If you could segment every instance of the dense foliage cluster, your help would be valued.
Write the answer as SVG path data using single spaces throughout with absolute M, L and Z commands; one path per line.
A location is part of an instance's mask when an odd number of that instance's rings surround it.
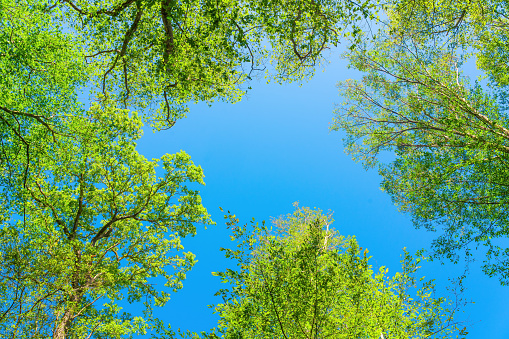
M 341 236 L 331 227 L 332 219 L 318 210 L 297 207 L 293 214 L 275 220 L 272 227 L 256 224 L 239 226 L 235 217 L 230 215 L 228 225 L 234 229 L 234 237 L 238 244 L 236 249 L 224 249 L 226 257 L 237 260 L 237 270 L 214 273 L 232 287 L 219 291 L 225 303 L 215 306 L 220 319 L 217 331 L 207 337 L 238 338 L 400 338 L 420 338 L 427 337 L 452 338 L 466 333 L 454 321 L 454 316 L 460 305 L 433 296 L 434 286 L 431 281 L 425 282 L 415 277 L 419 262 L 405 252 L 402 261 L 402 272 L 389 277 L 387 268 L 381 266 L 376 274 L 369 263 L 368 250 L 360 248 L 355 238 Z M 416 290 L 414 298 L 408 293 L 412 290 Z
M 398 1 L 386 8 L 387 19 L 381 23 L 374 39 L 347 54 L 351 66 L 364 74 L 362 81 L 347 81 L 339 85 L 346 101 L 336 109 L 335 129 L 343 129 L 346 133 L 345 144 L 349 152 L 368 167 L 377 167 L 384 180 L 382 185 L 402 211 L 410 213 L 416 226 L 440 232 L 433 244 L 434 257 L 446 257 L 457 262 L 461 249 L 470 257 L 474 248 L 485 245 L 486 255 L 483 269 L 489 276 L 497 276 L 504 285 L 509 283 L 509 251 L 503 240 L 509 236 L 507 169 L 509 149 L 509 120 L 507 116 L 507 16 L 508 4 L 503 1 L 418 1 Z M 395 160 L 389 163 L 379 160 L 379 156 L 387 151 L 395 154 Z M 472 70 L 474 61 L 482 73 L 476 81 Z
M 65 129 L 73 136 L 56 135 L 54 141 L 49 140 L 38 150 L 42 153 L 30 163 L 30 175 L 23 185 L 19 184 L 9 190 L 9 196 L 5 196 L 3 222 L 0 235 L 1 312 L 0 333 L 6 337 L 62 338 L 66 337 L 83 338 L 93 334 L 97 337 L 115 337 L 143 332 L 152 326 L 151 305 L 163 306 L 169 298 L 168 290 L 179 290 L 186 271 L 194 265 L 194 256 L 190 253 L 181 253 L 180 237 L 195 233 L 195 223 L 211 223 L 197 192 L 186 187 L 189 182 L 203 183 L 201 168 L 193 164 L 185 153 L 164 156 L 161 160 L 149 161 L 135 151 L 135 141 L 140 135 L 141 122 L 136 116 L 128 117 L 127 112 L 113 108 L 103 109 L 94 104 L 87 117 L 63 119 L 62 123 L 71 122 Z M 116 301 L 126 299 L 130 302 L 146 301 L 145 317 L 135 317 L 121 313 Z M 166 290 L 158 290 L 151 283 L 154 277 L 164 278 Z M 161 163 L 165 174 L 156 177 L 155 169 Z M 95 306 L 100 299 L 102 306 Z

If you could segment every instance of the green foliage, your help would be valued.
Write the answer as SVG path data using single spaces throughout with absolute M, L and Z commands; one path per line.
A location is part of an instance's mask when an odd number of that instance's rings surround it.
M 66 0 L 47 7 L 47 12 L 58 17 L 63 16 L 84 50 L 84 59 L 94 70 L 90 78 L 95 92 L 116 100 L 125 106 L 147 108 L 146 113 L 153 126 L 160 129 L 170 127 L 187 112 L 187 103 L 193 101 L 212 102 L 216 100 L 237 101 L 245 92 L 242 85 L 268 66 L 274 69 L 273 77 L 277 82 L 300 80 L 312 74 L 316 65 L 320 64 L 324 51 L 338 44 L 343 37 L 358 31 L 356 22 L 369 16 L 374 6 L 372 2 L 365 0 L 358 3 L 327 0 L 280 0 L 248 1 L 232 0 L 135 0 L 80 0 L 74 1 Z
M 169 128 L 188 111 L 188 102 L 223 100 L 235 102 L 244 94 L 243 84 L 268 67 L 274 70 L 272 77 L 279 82 L 301 80 L 312 74 L 321 61 L 326 50 L 338 44 L 343 37 L 358 31 L 356 22 L 371 15 L 374 4 L 368 1 L 343 3 L 329 0 L 314 1 L 236 1 L 230 0 L 212 1 L 136 0 L 58 1 L 51 5 L 46 0 L 28 1 L 0 0 L 0 132 L 2 139 L 0 150 L 3 163 L 8 163 L 14 158 L 25 157 L 25 179 L 30 173 L 30 159 L 36 159 L 39 146 L 35 137 L 30 144 L 26 139 L 31 133 L 68 134 L 59 120 L 63 117 L 80 116 L 87 102 L 78 102 L 78 94 L 88 92 L 90 99 L 114 101 L 118 107 L 140 108 L 145 119 L 158 129 Z M 38 131 L 38 125 L 46 128 Z
M 202 170 L 183 152 L 148 161 L 134 150 L 141 133 L 142 121 L 148 121 L 157 129 L 169 128 L 188 111 L 188 102 L 239 101 L 247 81 L 266 70 L 266 77 L 280 83 L 307 79 L 324 59 L 324 52 L 351 36 L 351 59 L 356 68 L 372 71 L 371 59 L 381 64 L 391 58 L 391 68 L 421 82 L 390 83 L 373 70 L 367 80 L 382 95 L 394 95 L 394 101 L 415 84 L 422 84 L 421 97 L 412 97 L 412 107 L 424 107 L 440 93 L 440 99 L 458 112 L 454 118 L 439 118 L 457 129 L 438 140 L 418 136 L 427 142 L 448 143 L 452 136 L 463 136 L 450 144 L 468 151 L 421 162 L 438 170 L 458 162 L 458 171 L 470 176 L 474 165 L 483 170 L 474 180 L 484 180 L 477 192 L 492 192 L 496 199 L 505 199 L 503 176 L 496 166 L 504 166 L 506 127 L 498 102 L 479 87 L 470 88 L 455 67 L 464 60 L 453 51 L 470 44 L 481 51 L 478 61 L 495 84 L 505 85 L 505 32 L 483 24 L 505 11 L 503 3 L 488 11 L 442 3 L 446 33 L 454 32 L 452 49 L 429 48 L 430 40 L 416 33 L 410 40 L 427 53 L 425 61 L 437 79 L 412 70 L 423 65 L 393 44 L 409 41 L 394 32 L 419 31 L 418 21 L 406 21 L 409 6 L 401 5 L 388 10 L 398 23 L 384 33 L 392 39 L 376 41 L 373 56 L 361 44 L 360 21 L 374 16 L 375 1 L 343 2 L 328 0 L 247 0 L 102 0 L 22 1 L 0 0 L 0 301 L 0 335 L 15 338 L 112 338 L 131 337 L 151 331 L 173 335 L 151 312 L 154 306 L 163 306 L 169 299 L 169 292 L 178 290 L 195 261 L 194 254 L 182 252 L 181 238 L 196 233 L 196 224 L 212 223 L 197 192 L 190 187 L 203 183 Z M 413 276 L 419 262 L 405 253 L 402 272 L 390 278 L 384 268 L 375 274 L 354 238 L 341 237 L 328 227 L 333 220 L 317 211 L 299 209 L 293 215 L 277 220 L 273 229 L 257 225 L 239 227 L 233 215 L 228 219 L 240 247 L 224 252 L 239 263 L 238 269 L 217 273 L 232 288 L 219 291 L 225 301 L 215 309 L 221 317 L 218 329 L 208 337 L 364 337 L 448 337 L 458 331 L 453 319 L 457 306 L 433 297 L 433 283 L 419 284 Z M 397 139 L 402 163 L 382 169 L 388 179 L 387 191 L 410 200 L 428 199 L 424 194 L 407 195 L 400 189 L 413 183 L 411 173 L 419 172 L 411 157 L 421 153 Z M 503 215 L 499 205 L 485 204 L 484 209 L 456 211 L 461 217 Z M 501 253 L 489 241 L 499 229 L 479 224 L 489 230 L 474 240 L 487 240 L 493 257 Z M 392 145 L 377 134 L 365 144 L 379 151 Z M 143 306 L 138 314 L 124 313 L 119 305 L 125 301 Z M 418 219 L 429 220 L 426 209 L 418 210 L 410 202 L 407 206 Z M 90 105 L 77 99 L 87 86 L 90 91 Z M 441 218 L 452 213 L 438 199 L 428 206 L 442 206 Z M 463 132 L 464 126 L 479 121 L 485 124 Z M 350 123 L 338 122 L 352 134 L 358 133 Z M 355 90 L 348 92 L 354 100 L 365 98 Z M 437 174 L 437 187 L 441 187 L 445 174 Z M 141 117 L 127 108 L 141 108 Z M 459 188 L 454 199 L 464 198 Z M 477 34 L 475 39 L 468 39 L 470 32 Z M 389 133 L 406 134 L 392 128 Z M 370 135 L 366 130 L 354 137 Z M 496 273 L 500 266 L 488 266 Z M 504 18 L 495 23 L 504 26 Z
M 195 223 L 209 224 L 210 220 L 197 192 L 187 187 L 188 183 L 203 184 L 202 169 L 192 163 L 189 156 L 183 152 L 149 161 L 135 151 L 135 142 L 141 135 L 141 121 L 133 112 L 130 118 L 128 112 L 114 107 L 94 104 L 86 116 L 62 120 L 71 136 L 55 135 L 55 142 L 48 136 L 40 155 L 31 165 L 31 174 L 26 181 L 26 188 L 20 185 L 10 190 L 9 205 L 10 215 L 4 215 L 0 232 L 0 331 L 3 337 L 70 338 L 111 338 L 130 337 L 158 325 L 152 314 L 153 306 L 163 306 L 169 299 L 169 292 L 180 289 L 186 273 L 195 263 L 193 253 L 182 253 L 181 237 L 195 234 Z M 122 311 L 118 301 L 144 304 L 144 311 L 135 316 Z M 162 175 L 156 175 L 156 168 L 162 164 Z
M 346 54 L 352 67 L 365 73 L 362 81 L 346 81 L 339 85 L 345 100 L 337 109 L 333 128 L 346 131 L 345 143 L 348 152 L 367 167 L 377 167 L 383 178 L 382 188 L 389 193 L 401 210 L 410 213 L 416 226 L 440 232 L 432 244 L 433 256 L 458 261 L 461 249 L 470 257 L 472 249 L 485 245 L 486 253 L 483 269 L 489 276 L 498 276 L 502 284 L 509 284 L 509 249 L 502 243 L 509 234 L 507 188 L 509 153 L 509 122 L 507 118 L 505 67 L 506 53 L 506 3 L 494 1 L 457 2 L 399 1 L 387 7 L 388 20 L 377 33 L 377 38 Z M 479 69 L 486 71 L 479 79 L 473 82 L 465 71 L 474 57 Z M 385 152 L 395 155 L 394 161 L 381 161 Z
M 360 248 L 354 237 L 342 237 L 330 227 L 332 220 L 330 215 L 323 215 L 321 211 L 298 207 L 293 214 L 275 220 L 272 227 L 252 222 L 250 226 L 239 226 L 235 215 L 224 216 L 233 231 L 232 240 L 237 242 L 237 249 L 223 249 L 226 257 L 237 261 L 237 268 L 213 273 L 230 286 L 217 292 L 224 300 L 215 309 L 220 317 L 218 328 L 210 334 L 203 333 L 201 337 L 216 338 L 347 338 L 451 338 L 454 334 L 465 335 L 465 330 L 460 330 L 454 320 L 459 304 L 449 302 L 444 297 L 434 298 L 434 284 L 414 277 L 421 259 L 414 259 L 405 251 L 402 261 L 403 271 L 391 277 L 387 276 L 388 269 L 382 266 L 376 274 L 369 263 L 368 250 Z
M 25 179 L 28 175 L 30 162 L 37 157 L 42 140 L 47 141 L 46 135 L 53 135 L 63 132 L 59 119 L 64 116 L 79 115 L 81 110 L 77 97 L 76 89 L 87 81 L 86 72 L 78 46 L 73 36 L 63 33 L 58 23 L 49 15 L 41 11 L 41 3 L 37 1 L 18 1 L 0 0 L 0 157 L 3 169 L 15 170 L 14 163 L 22 161 L 26 164 L 17 169 L 24 174 Z

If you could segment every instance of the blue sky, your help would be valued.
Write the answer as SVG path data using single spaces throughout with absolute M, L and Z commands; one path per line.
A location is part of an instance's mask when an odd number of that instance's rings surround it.
M 341 101 L 336 86 L 337 81 L 358 77 L 358 73 L 348 70 L 345 63 L 336 56 L 330 58 L 331 62 L 311 80 L 300 87 L 296 84 L 278 85 L 255 81 L 251 84 L 253 88 L 241 102 L 234 104 L 216 103 L 209 107 L 204 104 L 192 105 L 188 118 L 178 121 L 172 130 L 154 133 L 147 129 L 137 149 L 148 158 L 184 150 L 204 169 L 206 186 L 200 188 L 203 202 L 218 225 L 199 229 L 197 236 L 183 240 L 185 247 L 197 255 L 198 262 L 189 274 L 182 290 L 172 296 L 172 300 L 162 309 L 157 310 L 157 315 L 177 328 L 201 331 L 215 326 L 217 318 L 207 306 L 220 301 L 212 295 L 221 287 L 218 278 L 212 276 L 211 272 L 233 267 L 235 263 L 224 259 L 219 247 L 232 247 L 219 206 L 236 214 L 243 223 L 254 217 L 258 221 L 270 219 L 293 211 L 292 202 L 299 201 L 300 205 L 334 211 L 334 227 L 344 235 L 356 235 L 360 246 L 369 249 L 372 265 L 389 267 L 389 274 L 397 271 L 403 246 L 412 252 L 429 245 L 434 234 L 414 229 L 408 216 L 399 213 L 386 194 L 379 189 L 380 178 L 375 171 L 366 171 L 344 153 L 341 140 L 342 133 L 327 130 L 333 117 L 334 104 Z M 500 286 L 497 279 L 487 277 L 481 272 L 479 263 L 472 263 L 466 285 L 465 297 L 475 303 L 466 307 L 460 319 L 469 320 L 470 338 L 509 338 L 509 288 Z M 434 262 L 425 264 L 420 275 L 436 279 L 440 295 L 448 283 L 447 278 L 461 274 L 463 266 Z

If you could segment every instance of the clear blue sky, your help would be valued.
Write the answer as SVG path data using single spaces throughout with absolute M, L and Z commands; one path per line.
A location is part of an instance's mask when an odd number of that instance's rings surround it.
M 337 57 L 330 57 L 332 63 L 303 86 L 266 84 L 262 81 L 253 81 L 253 88 L 241 102 L 236 104 L 215 103 L 210 108 L 203 104 L 192 105 L 188 118 L 179 121 L 170 131 L 154 133 L 147 129 L 137 149 L 148 158 L 184 150 L 204 169 L 206 186 L 201 188 L 202 201 L 218 225 L 207 228 L 199 228 L 197 236 L 183 240 L 186 248 L 197 255 L 198 262 L 189 274 L 182 290 L 172 296 L 172 300 L 163 308 L 157 310 L 157 315 L 177 328 L 201 331 L 215 326 L 217 319 L 207 305 L 220 301 L 212 295 L 221 287 L 218 279 L 210 273 L 234 266 L 234 262 L 224 259 L 219 247 L 232 247 L 219 206 L 236 214 L 243 223 L 254 217 L 259 221 L 293 212 L 292 202 L 299 201 L 300 205 L 334 211 L 334 227 L 345 235 L 355 235 L 362 247 L 369 249 L 373 265 L 386 265 L 393 274 L 398 270 L 402 248 L 406 247 L 412 252 L 429 245 L 433 235 L 423 230 L 415 230 L 408 217 L 399 213 L 391 202 L 389 196 L 379 190 L 380 178 L 375 171 L 367 172 L 344 153 L 340 133 L 327 130 L 333 116 L 334 104 L 341 101 L 336 88 L 337 81 L 358 77 Z M 470 338 L 509 338 L 509 288 L 500 286 L 497 280 L 488 278 L 481 272 L 479 263 L 474 263 L 470 268 L 465 296 L 476 303 L 466 307 L 462 320 L 470 320 Z M 448 277 L 461 274 L 463 266 L 433 262 L 426 265 L 420 273 L 428 278 L 435 278 L 442 294 Z

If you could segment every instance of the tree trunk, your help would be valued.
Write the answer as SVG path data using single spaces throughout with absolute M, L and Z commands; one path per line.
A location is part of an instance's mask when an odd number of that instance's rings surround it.
M 72 310 L 66 310 L 65 312 L 53 335 L 53 339 L 65 339 L 66 334 L 67 330 L 68 329 L 72 319 Z

